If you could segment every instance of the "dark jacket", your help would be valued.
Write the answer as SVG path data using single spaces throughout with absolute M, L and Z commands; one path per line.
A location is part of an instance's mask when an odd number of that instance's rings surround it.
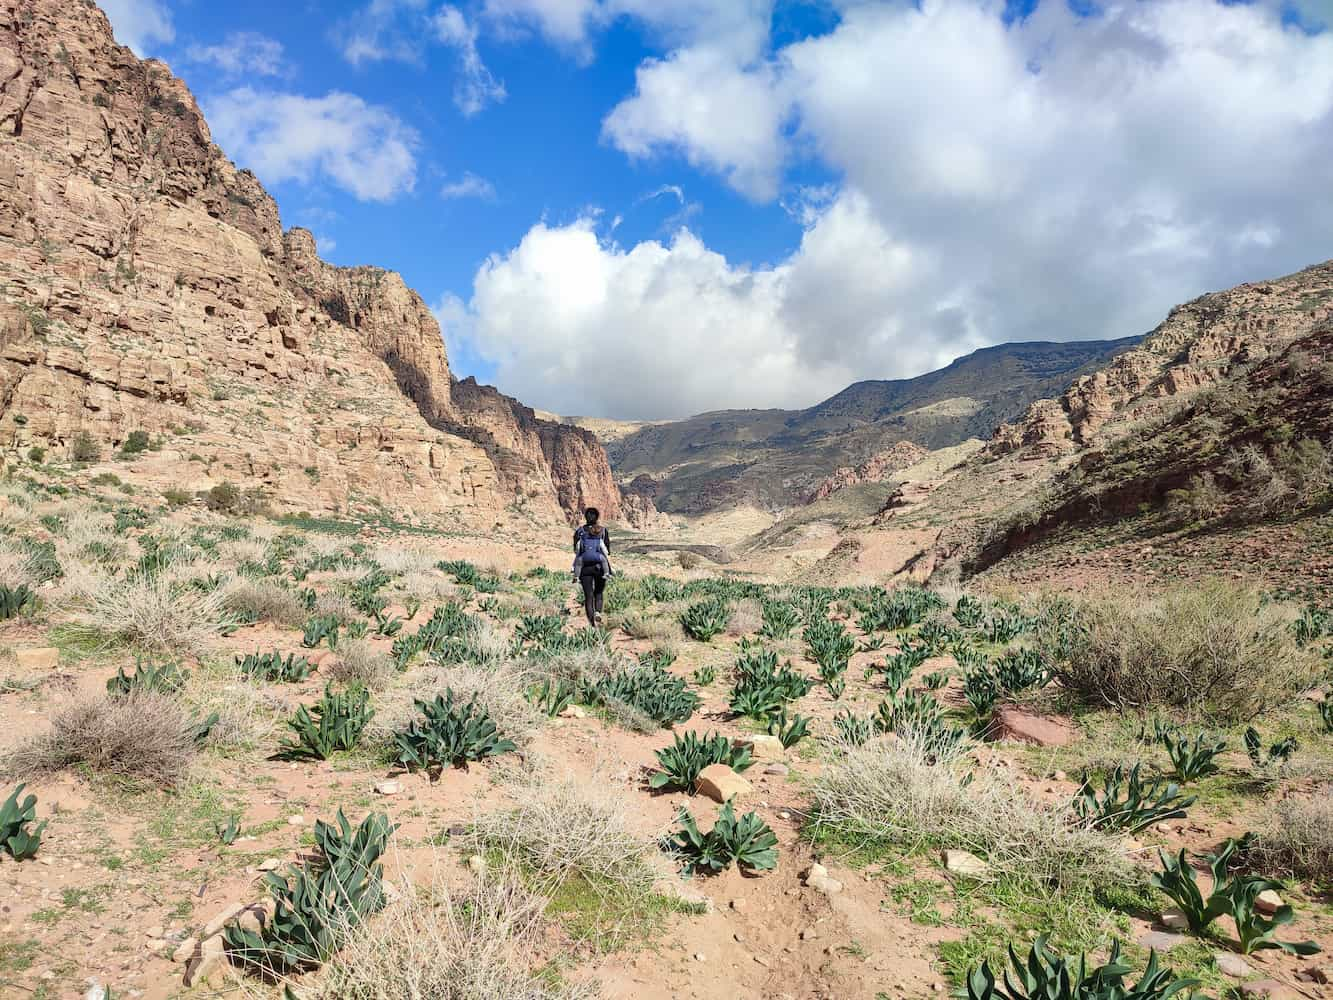
M 600 535 L 609 561 L 612 551 L 611 537 L 608 529 L 604 526 L 600 526 Z M 579 550 L 579 542 L 586 534 L 590 534 L 587 525 L 582 525 L 573 534 L 573 550 L 576 556 Z M 602 575 L 602 565 L 599 561 L 585 565 L 584 572 L 588 574 Z

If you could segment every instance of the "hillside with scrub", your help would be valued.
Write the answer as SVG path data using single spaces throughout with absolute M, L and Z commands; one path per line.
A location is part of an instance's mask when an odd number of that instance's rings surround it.
M 50 466 L 13 473 L 0 490 L 0 787 L 4 885 L 0 977 L 4 995 L 101 996 L 492 997 L 912 997 L 964 990 L 970 997 L 1227 995 L 1320 996 L 1330 980 L 1333 738 L 1333 613 L 1227 583 L 1063 595 L 1033 587 L 795 586 L 752 574 L 685 571 L 668 554 L 618 557 L 603 629 L 581 628 L 565 552 L 495 545 L 478 561 L 478 539 L 369 520 L 322 521 L 164 506 L 105 472 Z

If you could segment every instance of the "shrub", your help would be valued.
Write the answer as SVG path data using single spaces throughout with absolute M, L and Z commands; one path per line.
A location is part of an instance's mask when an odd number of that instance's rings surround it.
M 716 764 L 723 764 L 740 773 L 752 765 L 749 747 L 733 745 L 729 738 L 720 734 L 700 737 L 693 731 L 675 735 L 672 745 L 656 752 L 658 762 L 662 769 L 651 776 L 649 783 L 653 789 L 670 787 L 684 790 L 690 794 L 696 793 L 699 775 L 706 767 Z
M 409 888 L 403 898 L 392 903 L 373 921 L 363 922 L 348 930 L 337 954 L 332 956 L 317 980 L 301 993 L 312 1000 L 594 1000 L 598 993 L 594 985 L 566 985 L 533 968 L 546 964 L 541 917 L 547 902 L 509 881 L 487 880 L 460 892 L 439 878 L 430 885 Z
M 242 620 L 249 622 L 268 621 L 286 628 L 301 628 L 306 620 L 308 611 L 299 595 L 278 583 L 268 580 L 256 580 L 243 576 L 238 576 L 229 581 L 223 588 L 222 607 Z
M 70 450 L 70 456 L 73 463 L 86 464 L 94 462 L 100 458 L 101 450 L 95 439 L 86 431 L 81 431 L 76 434 L 71 443 Z
M 682 860 L 685 868 L 690 871 L 715 874 L 730 867 L 733 863 L 745 871 L 774 870 L 777 866 L 777 838 L 769 826 L 753 811 L 737 819 L 730 801 L 724 804 L 712 829 L 705 834 L 700 831 L 694 818 L 688 810 L 681 810 L 676 820 L 683 828 L 666 842 L 667 849 Z
M 177 507 L 189 505 L 194 499 L 194 495 L 184 490 L 176 488 L 169 488 L 163 491 L 163 498 L 170 506 Z
M 348 933 L 383 906 L 382 868 L 379 863 L 394 829 L 383 814 L 369 814 L 355 830 L 340 809 L 336 826 L 318 820 L 315 827 L 316 855 L 285 872 L 269 872 L 265 876 L 276 910 L 258 934 L 233 923 L 225 930 L 225 945 L 233 963 L 271 977 L 303 972 L 322 964 L 339 947 Z
M 198 752 L 200 724 L 187 716 L 185 708 L 174 698 L 152 692 L 134 692 L 125 696 L 80 697 L 55 711 L 48 731 L 19 744 L 7 755 L 3 770 L 13 776 L 40 776 L 82 765 L 97 773 L 166 786 L 178 785 L 185 777 Z
M 0 806 L 0 850 L 8 854 L 16 861 L 23 861 L 35 856 L 39 848 L 42 834 L 48 824 L 46 820 L 34 827 L 30 825 L 36 821 L 36 795 L 30 795 L 20 803 L 19 798 L 25 786 L 20 784 Z
M 416 700 L 416 706 L 423 717 L 410 723 L 407 729 L 395 735 L 399 763 L 409 768 L 436 770 L 448 765 L 465 767 L 468 763 L 516 750 L 516 744 L 501 736 L 496 725 L 484 708 L 478 707 L 476 695 L 465 706 L 455 706 L 454 693 L 451 688 L 431 701 Z
M 373 644 L 365 640 L 347 640 L 340 643 L 337 659 L 325 667 L 328 676 L 334 681 L 345 684 L 359 683 L 371 689 L 375 689 L 385 684 L 396 672 L 392 659 L 378 650 Z
M 149 449 L 150 445 L 150 438 L 147 432 L 142 430 L 134 430 L 129 433 L 121 447 L 121 453 L 128 456 L 139 454 Z
M 725 630 L 730 619 L 730 609 L 726 601 L 718 598 L 708 598 L 690 605 L 681 615 L 680 624 L 689 637 L 702 642 L 708 642 Z
M 353 750 L 375 712 L 369 706 L 369 693 L 364 687 L 354 686 L 341 693 L 335 693 L 329 685 L 320 701 L 308 710 L 303 704 L 288 723 L 296 737 L 295 743 L 281 745 L 280 751 L 290 757 L 310 756 L 325 761 L 335 752 Z
M 150 650 L 171 653 L 201 655 L 220 631 L 222 617 L 222 596 L 216 592 L 206 592 L 173 584 L 164 573 L 147 574 L 137 573 L 118 580 L 101 580 L 90 594 L 89 607 L 81 616 L 83 623 L 105 636 Z
M 762 637 L 772 639 L 785 639 L 800 625 L 800 613 L 794 605 L 783 601 L 764 601 L 762 607 L 763 624 L 759 633 Z
M 1308 881 L 1318 888 L 1333 889 L 1333 788 L 1316 788 L 1310 797 L 1287 797 L 1273 804 L 1267 825 L 1255 837 L 1250 853 L 1253 862 L 1266 870 Z
M 661 727 L 688 721 L 698 707 L 699 696 L 688 689 L 685 681 L 655 665 L 651 666 L 638 666 L 586 684 L 582 692 L 583 701 L 591 705 L 625 704 L 646 715 Z
M 1199 985 L 1199 980 L 1177 978 L 1170 970 L 1158 967 L 1156 952 L 1151 952 L 1142 976 L 1132 983 L 1125 981 L 1134 969 L 1120 959 L 1120 942 L 1113 943 L 1107 964 L 1089 968 L 1084 955 L 1075 962 L 1049 953 L 1044 935 L 1035 940 L 1026 959 L 1021 959 L 1011 945 L 1009 949 L 1010 969 L 1003 970 L 1002 981 L 998 981 L 987 962 L 970 971 L 967 978 L 966 1000 L 1165 1000 Z
M 1285 611 L 1250 591 L 1219 582 L 1171 590 L 1155 601 L 1134 596 L 1107 596 L 1080 606 L 1064 650 L 1048 647 L 1059 681 L 1089 702 L 1130 710 L 1162 705 L 1221 722 L 1245 721 L 1306 691 L 1319 675 L 1319 664 L 1313 653 L 1301 649 L 1291 632 Z
M 27 459 L 35 464 L 41 464 L 45 458 L 46 450 L 38 446 L 32 446 L 27 453 Z

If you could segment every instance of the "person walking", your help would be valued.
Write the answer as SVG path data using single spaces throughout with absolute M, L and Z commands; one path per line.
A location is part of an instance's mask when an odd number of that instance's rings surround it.
M 590 627 L 601 627 L 605 588 L 608 578 L 613 575 L 610 563 L 611 542 L 608 530 L 600 524 L 600 511 L 596 508 L 590 507 L 585 510 L 585 523 L 574 532 L 575 575 L 583 590 L 585 613 Z

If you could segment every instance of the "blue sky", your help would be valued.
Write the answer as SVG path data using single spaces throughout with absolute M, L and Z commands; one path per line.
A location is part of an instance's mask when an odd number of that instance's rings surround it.
M 170 63 L 199 97 L 220 145 L 276 196 L 286 225 L 312 228 L 327 260 L 397 269 L 440 315 L 456 374 L 476 374 L 533 405 L 569 413 L 652 419 L 729 406 L 810 405 L 857 379 L 912 376 L 979 347 L 1008 340 L 1114 337 L 1147 331 L 1172 304 L 1206 290 L 1288 271 L 1333 256 L 1333 41 L 1324 30 L 1330 0 L 1296 6 L 1155 0 L 1105 7 L 928 0 L 914 6 L 882 0 L 330 0 L 290 3 L 104 0 L 120 40 Z

